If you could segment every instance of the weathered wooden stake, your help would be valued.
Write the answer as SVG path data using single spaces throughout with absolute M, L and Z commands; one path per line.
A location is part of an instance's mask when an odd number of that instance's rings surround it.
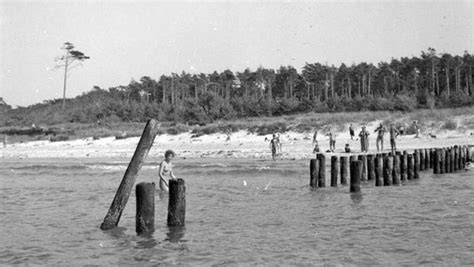
M 144 234 L 149 233 L 154 231 L 155 203 L 155 183 L 145 183 L 143 182 L 136 185 L 136 230 L 137 234 Z
M 455 171 L 459 170 L 458 160 L 459 158 L 459 152 L 458 147 L 459 146 L 455 145 L 452 150 L 453 154 L 452 167 L 453 165 L 453 171 Z
M 424 159 L 425 165 L 424 163 L 425 170 L 429 170 L 430 168 L 430 160 L 429 155 L 430 157 L 429 149 L 425 149 L 423 150 L 424 152 L 424 157 L 425 161 Z
M 399 155 L 395 155 L 394 157 L 393 155 L 393 171 L 392 176 L 393 180 L 393 185 L 400 185 L 400 157 Z
M 358 156 L 358 160 L 362 161 L 362 165 L 361 170 L 362 171 L 361 176 L 361 181 L 367 181 L 367 157 L 364 153 L 364 155 L 360 155 Z
M 326 158 L 324 154 L 321 153 L 317 155 L 317 159 L 319 160 L 319 168 L 318 183 L 318 187 L 325 187 L 325 183 L 326 179 L 325 177 L 326 171 Z
M 362 170 L 361 171 L 362 166 L 362 162 L 358 160 L 356 160 L 350 162 L 350 173 L 351 171 L 350 180 L 350 192 L 352 193 L 359 192 L 361 191 L 360 182 L 360 177 Z
M 123 211 L 129 198 L 131 192 L 135 183 L 138 171 L 141 169 L 143 162 L 151 147 L 158 132 L 160 124 L 155 120 L 152 119 L 147 122 L 139 142 L 133 156 L 129 164 L 111 205 L 100 227 L 103 230 L 107 230 L 117 226 Z
M 375 155 L 371 154 L 367 155 L 367 177 L 369 181 L 374 181 L 375 179 Z
M 403 181 L 407 180 L 407 164 L 408 158 L 406 150 L 405 152 L 404 150 L 401 156 L 400 163 L 400 175 L 401 181 Z
M 186 192 L 185 181 L 179 177 L 177 180 L 169 180 L 169 198 L 168 213 L 168 217 L 167 222 L 168 226 L 183 226 L 185 223 L 186 198 Z
M 454 157 L 455 159 L 454 154 L 455 149 L 452 147 L 448 149 L 448 162 L 449 160 L 448 165 L 449 165 L 448 170 L 449 168 L 449 173 L 453 173 L 454 171 Z
M 441 148 L 440 151 L 440 158 L 439 156 L 440 163 L 439 161 L 440 167 L 440 174 L 444 174 L 445 172 L 445 148 Z
M 424 156 L 425 156 L 424 151 L 424 149 L 420 149 L 419 151 L 420 167 L 420 171 L 424 171 L 425 169 L 425 164 L 424 166 L 425 161 Z
M 441 149 L 438 148 L 434 150 L 432 154 L 433 154 L 432 160 L 433 166 L 433 173 L 436 174 L 440 174 L 441 172 L 440 168 L 441 154 Z
M 434 160 L 436 152 L 436 149 L 431 148 L 429 151 L 430 153 L 430 168 L 434 168 Z
M 460 169 L 463 169 L 461 170 L 465 169 L 466 163 L 466 153 L 465 146 L 461 146 L 461 164 Z
M 419 167 L 420 161 L 419 154 L 420 156 L 419 150 L 414 150 L 414 154 L 413 152 L 414 158 L 414 177 L 415 179 L 419 178 Z
M 341 179 L 341 184 L 343 185 L 347 185 L 347 179 L 350 171 L 349 158 L 346 156 L 342 156 L 340 157 Z
M 393 162 L 393 158 L 392 156 L 388 156 L 384 158 L 384 164 L 383 162 L 384 168 L 383 174 L 384 180 L 384 186 L 388 186 L 392 185 L 392 180 Z
M 310 187 L 312 188 L 316 188 L 318 183 L 319 167 L 319 161 L 316 159 L 311 159 L 310 162 Z
M 471 162 L 472 164 L 473 157 L 472 159 L 471 148 L 470 146 L 466 146 L 466 162 Z
M 336 156 L 332 156 L 331 159 L 331 187 L 337 187 L 337 181 L 339 169 L 339 164 L 338 157 Z
M 383 158 L 381 154 L 377 154 L 377 155 L 375 158 L 375 185 L 378 186 L 383 186 Z
M 410 154 L 407 155 L 407 179 L 410 180 L 414 179 L 414 174 L 415 170 L 414 163 L 414 155 L 410 153 Z
M 444 164 L 445 162 L 444 166 L 445 170 L 444 168 L 445 173 L 449 173 L 449 148 L 446 147 L 444 151 L 444 155 L 445 159 Z

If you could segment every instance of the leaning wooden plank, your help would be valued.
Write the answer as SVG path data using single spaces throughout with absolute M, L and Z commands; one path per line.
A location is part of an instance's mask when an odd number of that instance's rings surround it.
M 112 203 L 100 227 L 103 230 L 111 229 L 117 226 L 123 211 L 125 207 L 136 180 L 137 174 L 141 168 L 144 161 L 149 151 L 152 146 L 160 125 L 156 120 L 151 119 L 147 123 L 141 137 L 134 154 L 130 162 L 119 187 L 116 193 Z

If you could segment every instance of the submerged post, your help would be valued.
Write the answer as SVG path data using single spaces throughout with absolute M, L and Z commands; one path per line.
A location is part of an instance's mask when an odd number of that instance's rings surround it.
M 392 175 L 393 181 L 392 179 L 393 185 L 400 185 L 400 156 L 398 155 L 394 155 L 393 158 L 393 177 Z
M 358 158 L 358 160 L 362 162 L 361 171 L 361 181 L 366 181 L 367 179 L 367 156 L 365 155 L 359 155 Z
M 318 184 L 319 166 L 319 161 L 316 159 L 311 159 L 310 162 L 310 187 L 312 188 L 316 188 Z
M 336 156 L 332 156 L 331 159 L 331 187 L 337 187 L 337 179 L 339 170 L 338 157 Z
M 403 181 L 407 180 L 407 166 L 408 158 L 406 150 L 405 152 L 404 150 L 400 157 L 400 177 L 401 181 Z
M 414 170 L 415 172 L 414 163 L 414 158 L 413 154 L 408 154 L 407 157 L 407 179 L 410 180 L 414 179 Z
M 183 179 L 179 178 L 176 180 L 169 180 L 169 196 L 168 217 L 167 222 L 169 226 L 183 226 L 185 223 L 185 218 L 186 200 L 185 195 L 186 191 L 185 182 Z
M 321 154 L 317 154 L 317 158 L 319 161 L 319 166 L 318 183 L 318 187 L 325 187 L 325 175 L 326 171 L 325 166 L 326 158 L 324 154 L 320 153 Z
M 351 173 L 350 178 L 350 192 L 352 193 L 359 192 L 361 191 L 360 184 L 360 177 L 362 170 L 361 171 L 362 163 L 360 160 L 355 160 L 350 162 L 350 169 Z
M 141 169 L 143 162 L 151 147 L 158 132 L 158 129 L 160 125 L 156 120 L 152 119 L 147 122 L 139 142 L 133 156 L 129 164 L 111 205 L 100 227 L 103 230 L 107 230 L 116 227 L 128 200 L 131 192 L 135 183 L 138 171 Z
M 349 173 L 350 167 L 349 162 L 349 158 L 346 156 L 341 156 L 340 159 L 340 165 L 341 171 L 340 169 L 341 177 L 341 183 L 342 185 L 346 185 L 347 183 L 347 178 Z
M 310 162 L 310 187 L 313 188 L 317 187 L 317 180 L 319 169 L 319 163 L 317 159 L 311 159 Z
M 383 186 L 383 159 L 381 154 L 377 154 L 377 155 L 375 158 L 375 185 L 378 186 Z
M 375 179 L 375 155 L 371 154 L 369 155 L 367 155 L 367 179 L 370 181 L 374 181 Z
M 384 180 L 384 186 L 388 186 L 392 185 L 392 178 L 393 162 L 393 158 L 392 156 L 388 156 L 384 158 L 384 164 L 383 162 L 384 168 L 383 174 Z
M 154 231 L 155 204 L 155 183 L 140 183 L 136 185 L 136 230 L 137 234 L 145 234 Z

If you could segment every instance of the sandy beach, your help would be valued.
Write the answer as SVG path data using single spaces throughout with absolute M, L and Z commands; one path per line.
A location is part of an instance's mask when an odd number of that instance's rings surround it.
M 166 134 L 157 136 L 148 156 L 155 157 L 161 157 L 166 149 L 172 149 L 176 152 L 178 158 L 247 158 L 272 159 L 268 141 L 272 135 L 259 136 L 242 130 L 231 135 L 230 142 L 225 134 L 215 134 L 192 137 L 192 133 L 185 133 L 177 135 L 170 135 Z M 96 140 L 91 137 L 77 140 L 57 142 L 43 141 L 35 141 L 24 143 L 9 144 L 1 149 L 1 158 L 83 158 L 87 157 L 94 158 L 130 158 L 134 152 L 140 137 L 117 140 L 113 137 L 108 137 Z M 436 134 L 436 138 L 429 137 L 427 133 L 421 133 L 420 138 L 416 138 L 412 135 L 398 136 L 397 141 L 397 150 L 409 150 L 419 148 L 428 148 L 458 145 L 474 145 L 474 136 L 470 132 L 444 131 L 439 130 Z M 313 157 L 312 150 L 312 133 L 281 132 L 282 153 L 278 157 L 285 159 L 304 159 Z M 360 152 L 360 141 L 350 140 L 349 132 L 336 132 L 336 153 L 342 153 L 345 144 L 349 143 L 353 152 Z M 375 153 L 376 149 L 374 128 L 379 122 L 372 122 L 366 126 L 370 133 L 369 140 L 369 153 Z M 329 139 L 323 133 L 319 133 L 317 138 L 322 151 L 329 150 Z M 384 150 L 389 151 L 390 147 L 388 134 L 386 134 L 384 142 Z M 361 128 L 356 125 L 356 136 Z

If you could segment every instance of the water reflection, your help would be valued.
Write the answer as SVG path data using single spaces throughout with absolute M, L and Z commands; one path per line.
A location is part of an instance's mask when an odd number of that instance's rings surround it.
M 125 237 L 126 236 L 125 234 L 126 228 L 124 227 L 115 227 L 109 230 L 103 230 L 103 232 L 111 237 L 115 238 L 116 239 L 121 239 Z
M 153 232 L 147 232 L 149 233 L 144 233 L 139 235 L 139 239 L 140 238 L 137 242 L 137 244 L 136 248 L 141 249 L 149 249 L 154 247 L 159 244 L 158 243 L 153 237 Z
M 166 234 L 167 238 L 164 240 L 172 243 L 176 243 L 180 241 L 184 237 L 185 231 L 185 227 L 183 226 L 170 226 L 168 227 L 169 231 Z
M 361 192 L 356 192 L 358 193 L 350 193 L 350 196 L 352 201 L 354 205 L 357 205 L 361 204 L 362 200 L 363 200 L 363 196 Z

